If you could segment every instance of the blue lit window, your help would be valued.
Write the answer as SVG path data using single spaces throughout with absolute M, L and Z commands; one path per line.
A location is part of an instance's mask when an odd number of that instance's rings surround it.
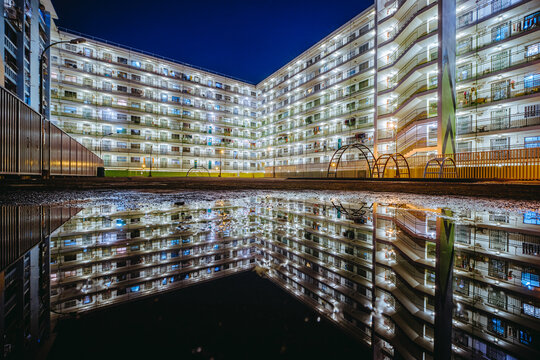
M 506 39 L 510 34 L 510 29 L 509 25 L 507 23 L 500 25 L 493 28 L 492 31 L 491 38 L 492 36 L 492 41 L 500 41 Z
M 168 95 L 166 94 L 161 94 L 161 99 L 163 102 L 167 102 L 168 100 Z
M 85 304 L 91 303 L 92 302 L 92 298 L 89 296 L 85 296 L 83 302 Z
M 187 116 L 191 116 L 191 112 L 189 111 L 185 111 L 184 109 L 183 114 L 183 115 Z
M 186 274 L 185 279 L 189 279 L 189 274 Z
M 186 105 L 190 105 L 191 104 L 191 100 L 186 98 L 184 98 L 184 102 Z
M 134 67 L 140 68 L 141 66 L 141 65 L 140 61 L 131 61 L 131 65 Z
M 219 272 L 221 270 L 220 267 L 215 267 L 214 270 L 214 272 Z
M 176 108 L 172 109 L 172 113 L 175 115 L 180 115 L 180 110 L 178 109 L 174 109 Z
M 177 264 L 173 265 L 172 264 L 171 269 L 174 270 L 179 269 L 179 265 Z
M 540 11 L 526 16 L 524 18 L 523 26 L 523 30 L 527 30 L 538 24 L 540 16 Z
M 162 252 L 161 255 L 161 260 L 166 260 L 167 258 L 167 254 L 166 252 Z
M 212 272 L 211 268 L 208 268 L 207 271 L 207 273 L 211 273 Z
M 76 240 L 72 239 L 68 239 L 70 240 L 64 240 L 64 246 L 69 246 L 76 245 Z
M 215 245 L 214 246 L 214 250 L 218 250 L 219 249 L 219 245 L 217 244 Z
M 190 250 L 184 250 L 183 253 L 183 255 L 190 255 Z
M 75 114 L 77 113 L 77 109 L 75 107 L 69 106 L 64 106 L 64 112 L 66 113 Z
M 222 84 L 218 82 L 216 82 L 215 85 L 216 88 L 222 88 Z
M 540 74 L 532 74 L 524 77 L 524 87 L 527 88 L 532 88 L 539 87 L 540 85 Z
M 179 239 L 174 239 L 176 240 L 171 240 L 170 246 L 179 245 Z
M 184 243 L 190 243 L 190 239 L 184 239 L 183 238 L 182 243 L 186 244 Z
M 177 102 L 180 102 L 180 97 L 174 96 L 172 96 L 171 99 L 171 101 L 179 103 Z
M 531 345 L 532 343 L 532 339 L 531 335 L 527 332 L 523 330 L 521 330 L 519 331 L 520 335 L 520 342 L 526 345 Z
M 125 220 L 121 219 L 117 219 L 116 221 L 116 225 L 118 226 L 122 226 L 125 225 Z
M 131 287 L 131 292 L 139 292 L 140 290 L 140 285 L 136 285 L 136 286 Z
M 162 281 L 162 285 L 166 285 L 167 284 L 167 280 L 165 277 Z
M 524 216 L 523 223 L 526 224 L 540 225 L 540 214 L 536 212 L 529 211 L 525 213 L 524 212 Z
M 501 336 L 504 336 L 505 334 L 505 326 L 503 322 L 500 319 L 496 318 L 492 318 L 490 324 L 490 330 Z
M 533 137 L 525 137 L 524 140 L 524 147 L 527 148 L 539 148 L 540 146 L 540 136 L 537 136 Z
M 531 287 L 540 287 L 540 280 L 539 275 L 530 273 L 528 272 L 522 272 L 521 275 L 521 282 L 524 286 Z

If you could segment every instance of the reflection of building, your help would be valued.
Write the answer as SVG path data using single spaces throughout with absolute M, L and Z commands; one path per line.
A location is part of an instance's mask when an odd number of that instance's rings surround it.
M 53 309 L 58 312 L 67 312 L 87 310 L 133 299 L 137 297 L 178 288 L 249 269 L 254 266 L 253 249 L 255 237 L 251 223 L 254 219 L 248 210 L 227 205 L 218 205 L 212 208 L 171 207 L 166 210 L 162 207 L 144 211 L 126 211 L 116 206 L 89 208 L 84 210 L 51 238 L 51 301 Z
M 540 355 L 536 339 L 540 336 L 539 260 L 540 240 L 538 214 L 528 213 L 522 218 L 514 214 L 465 211 L 431 210 L 408 205 L 368 204 L 349 204 L 331 200 L 300 199 L 286 195 L 254 197 L 243 203 L 226 203 L 160 206 L 159 210 L 154 208 L 128 211 L 117 207 L 89 208 L 73 219 L 52 239 L 52 307 L 59 312 L 83 311 L 220 277 L 255 266 L 271 280 L 374 349 L 375 358 L 432 358 L 442 330 L 453 334 L 452 352 L 455 358 L 492 358 L 503 359 L 534 358 Z M 437 310 L 436 304 L 441 295 L 440 288 L 442 263 L 452 264 L 437 247 L 444 242 L 454 244 L 453 287 L 453 307 L 447 307 L 449 318 L 436 324 Z
M 52 78 L 53 120 L 88 147 L 103 154 L 108 169 L 146 170 L 151 166 L 159 171 L 185 173 L 190 167 L 203 165 L 212 171 L 260 173 L 264 168 L 277 165 L 283 172 L 318 171 L 325 169 L 334 151 L 349 143 L 361 143 L 371 148 L 375 155 L 399 152 L 419 167 L 424 167 L 428 157 L 444 153 L 540 147 L 540 90 L 539 49 L 538 36 L 540 9 L 538 2 L 527 0 L 459 1 L 412 0 L 394 1 L 377 0 L 373 5 L 311 47 L 258 84 L 253 85 L 149 54 L 87 37 L 88 42 L 81 45 L 68 44 L 54 50 Z M 64 40 L 79 36 L 60 31 L 55 37 Z M 347 153 L 343 161 L 363 160 L 357 154 Z M 515 152 L 514 157 L 532 157 Z
M 79 210 L 72 208 L 37 206 L 0 206 L 0 355 L 0 359 L 32 358 L 37 345 L 48 337 L 50 321 L 49 266 L 49 250 L 48 235 Z

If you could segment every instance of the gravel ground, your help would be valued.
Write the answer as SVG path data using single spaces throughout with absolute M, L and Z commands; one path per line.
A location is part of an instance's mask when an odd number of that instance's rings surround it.
M 391 192 L 431 195 L 456 196 L 467 196 L 489 198 L 525 200 L 540 200 L 540 182 L 461 182 L 439 181 L 345 180 L 307 179 L 238 178 L 138 178 L 63 178 L 48 180 L 4 180 L 0 181 L 0 193 L 11 193 L 23 190 L 44 191 L 89 190 L 119 190 L 134 189 L 155 192 L 175 192 L 181 190 L 224 190 L 235 191 L 258 190 L 329 190 L 352 191 Z

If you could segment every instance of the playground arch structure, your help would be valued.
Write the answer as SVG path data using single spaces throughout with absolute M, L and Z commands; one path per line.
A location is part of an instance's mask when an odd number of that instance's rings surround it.
M 424 169 L 423 178 L 458 178 L 457 166 L 453 158 L 448 156 L 446 157 L 442 157 L 430 159 L 426 164 Z
M 356 149 L 360 151 L 361 156 L 367 164 L 368 174 L 371 179 L 372 175 L 371 163 L 375 157 L 370 149 L 366 146 L 358 143 L 353 144 L 345 145 L 335 151 L 329 163 L 327 170 L 327 178 L 332 177 L 337 178 L 338 171 L 341 161 L 343 155 L 347 150 L 352 149 Z
M 202 165 L 197 165 L 199 166 L 194 166 L 190 168 L 186 174 L 186 177 L 189 177 L 190 172 L 192 172 L 192 170 L 196 170 L 203 169 L 205 170 L 209 178 L 211 176 L 209 171 L 206 167 Z
M 402 154 L 398 153 L 394 153 L 392 154 L 383 154 L 378 157 L 373 166 L 372 177 L 375 178 L 384 178 L 388 166 L 391 160 L 395 167 L 395 178 L 409 178 L 411 177 L 409 165 L 407 160 Z

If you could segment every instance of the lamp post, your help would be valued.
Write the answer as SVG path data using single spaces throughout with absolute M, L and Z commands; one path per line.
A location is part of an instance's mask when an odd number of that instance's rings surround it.
M 45 54 L 49 48 L 56 45 L 64 43 L 76 44 L 80 44 L 86 42 L 86 39 L 82 38 L 76 38 L 71 40 L 61 41 L 53 43 L 44 48 L 42 52 L 40 57 L 39 70 L 39 111 L 42 116 L 44 111 L 43 92 L 43 70 Z
M 219 173 L 218 177 L 221 177 L 222 175 L 222 156 L 224 152 L 224 150 L 220 150 L 220 158 Z
M 148 177 L 152 177 L 152 173 L 153 159 L 153 143 L 150 148 L 150 164 L 149 173 Z
M 273 165 L 273 178 L 275 178 L 276 159 L 276 152 L 274 149 Z M 273 149 L 270 146 L 268 149 L 269 154 Z M 269 155 L 270 157 L 270 154 Z
M 102 145 L 103 139 L 105 136 L 109 136 L 113 134 L 114 133 L 110 132 L 106 134 L 105 134 L 100 137 L 99 144 L 100 154 L 100 158 L 102 158 Z

